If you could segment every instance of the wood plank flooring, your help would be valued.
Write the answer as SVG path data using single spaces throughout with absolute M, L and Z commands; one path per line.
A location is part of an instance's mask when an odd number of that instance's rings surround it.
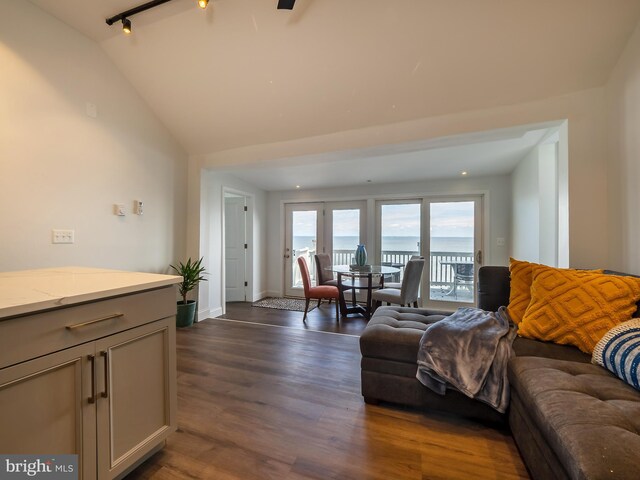
M 342 328 L 330 314 L 332 307 L 326 307 L 328 318 L 323 320 L 322 310 L 304 326 L 299 312 L 283 312 L 239 305 L 234 313 L 239 315 L 245 309 L 247 323 L 225 319 L 210 319 L 178 332 L 178 431 L 170 436 L 165 447 L 129 475 L 127 479 L 289 479 L 293 480 L 314 479 L 527 479 L 528 475 L 509 433 L 455 417 L 383 405 L 365 405 L 360 394 L 360 356 L 357 336 L 313 331 L 310 327 L 355 331 L 359 321 L 345 320 Z M 281 323 L 291 322 L 293 327 L 281 328 L 269 325 L 266 317 L 274 316 Z

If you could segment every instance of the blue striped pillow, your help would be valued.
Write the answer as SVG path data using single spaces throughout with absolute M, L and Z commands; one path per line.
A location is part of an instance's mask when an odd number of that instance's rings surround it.
M 596 345 L 593 351 L 592 363 L 602 366 L 636 389 L 640 390 L 640 319 L 632 319 L 616 326 L 609 330 Z

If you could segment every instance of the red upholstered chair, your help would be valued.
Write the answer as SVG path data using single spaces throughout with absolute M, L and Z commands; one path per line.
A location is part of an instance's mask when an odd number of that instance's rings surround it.
M 311 280 L 308 266 L 304 257 L 298 257 L 297 261 L 299 266 L 303 282 L 306 302 L 303 322 L 305 322 L 311 298 L 319 300 L 326 299 L 335 299 L 336 313 L 336 320 L 339 321 L 339 292 L 336 286 L 323 285 L 315 287 L 311 286 Z

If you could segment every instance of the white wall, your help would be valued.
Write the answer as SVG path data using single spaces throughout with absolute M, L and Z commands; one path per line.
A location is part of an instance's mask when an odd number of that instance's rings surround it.
M 519 260 L 534 262 L 539 262 L 539 240 L 540 228 L 539 209 L 540 203 L 538 165 L 538 149 L 534 148 L 518 165 L 512 174 L 511 178 L 513 202 L 511 224 L 512 256 Z
M 370 237 L 373 236 L 374 203 L 371 199 L 386 199 L 396 197 L 405 197 L 477 194 L 485 194 L 488 202 L 485 206 L 484 232 L 483 245 L 485 265 L 508 265 L 509 244 L 497 246 L 497 237 L 509 238 L 511 197 L 509 175 L 490 177 L 481 177 L 396 184 L 369 185 L 347 188 L 318 189 L 305 191 L 268 192 L 268 234 L 267 245 L 268 291 L 269 295 L 281 295 L 283 291 L 283 276 L 284 270 L 283 255 L 284 222 L 283 203 L 322 201 L 334 201 L 364 199 L 368 200 L 368 218 L 367 227 Z
M 612 240 L 610 246 L 611 268 L 640 275 L 640 84 L 640 24 L 639 24 L 617 64 L 606 87 L 608 114 L 608 148 L 607 157 L 609 169 L 609 198 L 610 202 L 609 215 L 610 221 L 609 228 Z M 588 192 L 596 198 L 602 198 L 604 192 L 597 190 Z
M 559 266 L 558 261 L 558 211 L 559 207 L 558 190 L 558 142 L 540 144 L 538 163 L 539 161 L 538 181 L 540 196 L 539 223 L 539 236 L 540 240 L 539 253 L 539 262 L 546 265 Z
M 247 260 L 251 273 L 248 290 L 251 296 L 250 301 L 259 299 L 266 296 L 267 285 L 266 274 L 266 262 L 267 250 L 266 246 L 267 228 L 267 197 L 264 191 L 223 172 L 211 171 L 202 171 L 200 214 L 200 255 L 204 257 L 204 263 L 208 273 L 208 281 L 201 283 L 199 291 L 199 319 L 221 315 L 224 311 L 224 259 L 222 253 L 224 234 L 223 226 L 224 190 L 248 196 L 248 220 L 247 238 L 250 245 Z
M 0 271 L 67 265 L 95 266 L 133 270 L 166 272 L 170 263 L 183 256 L 185 248 L 186 154 L 95 43 L 26 1 L 0 2 L 0 231 Z M 52 228 L 75 229 L 76 242 L 72 245 L 51 245 Z M 135 199 L 145 201 L 144 216 L 135 216 L 131 212 Z M 125 218 L 113 215 L 113 203 L 124 203 L 128 213 Z M 87 102 L 97 105 L 98 118 L 91 118 L 85 111 Z
M 511 218 L 512 256 L 517 259 L 554 266 L 559 266 L 558 256 L 559 246 L 559 198 L 557 140 L 557 133 L 553 138 L 536 146 L 517 166 L 511 175 L 512 195 L 513 200 Z

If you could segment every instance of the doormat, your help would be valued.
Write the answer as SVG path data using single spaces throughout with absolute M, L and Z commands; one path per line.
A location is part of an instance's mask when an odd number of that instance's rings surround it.
M 306 300 L 302 299 L 285 298 L 275 297 L 267 297 L 267 298 L 257 301 L 252 304 L 253 307 L 267 308 L 284 310 L 304 312 Z M 317 302 L 313 301 L 309 306 L 309 312 L 316 308 Z

